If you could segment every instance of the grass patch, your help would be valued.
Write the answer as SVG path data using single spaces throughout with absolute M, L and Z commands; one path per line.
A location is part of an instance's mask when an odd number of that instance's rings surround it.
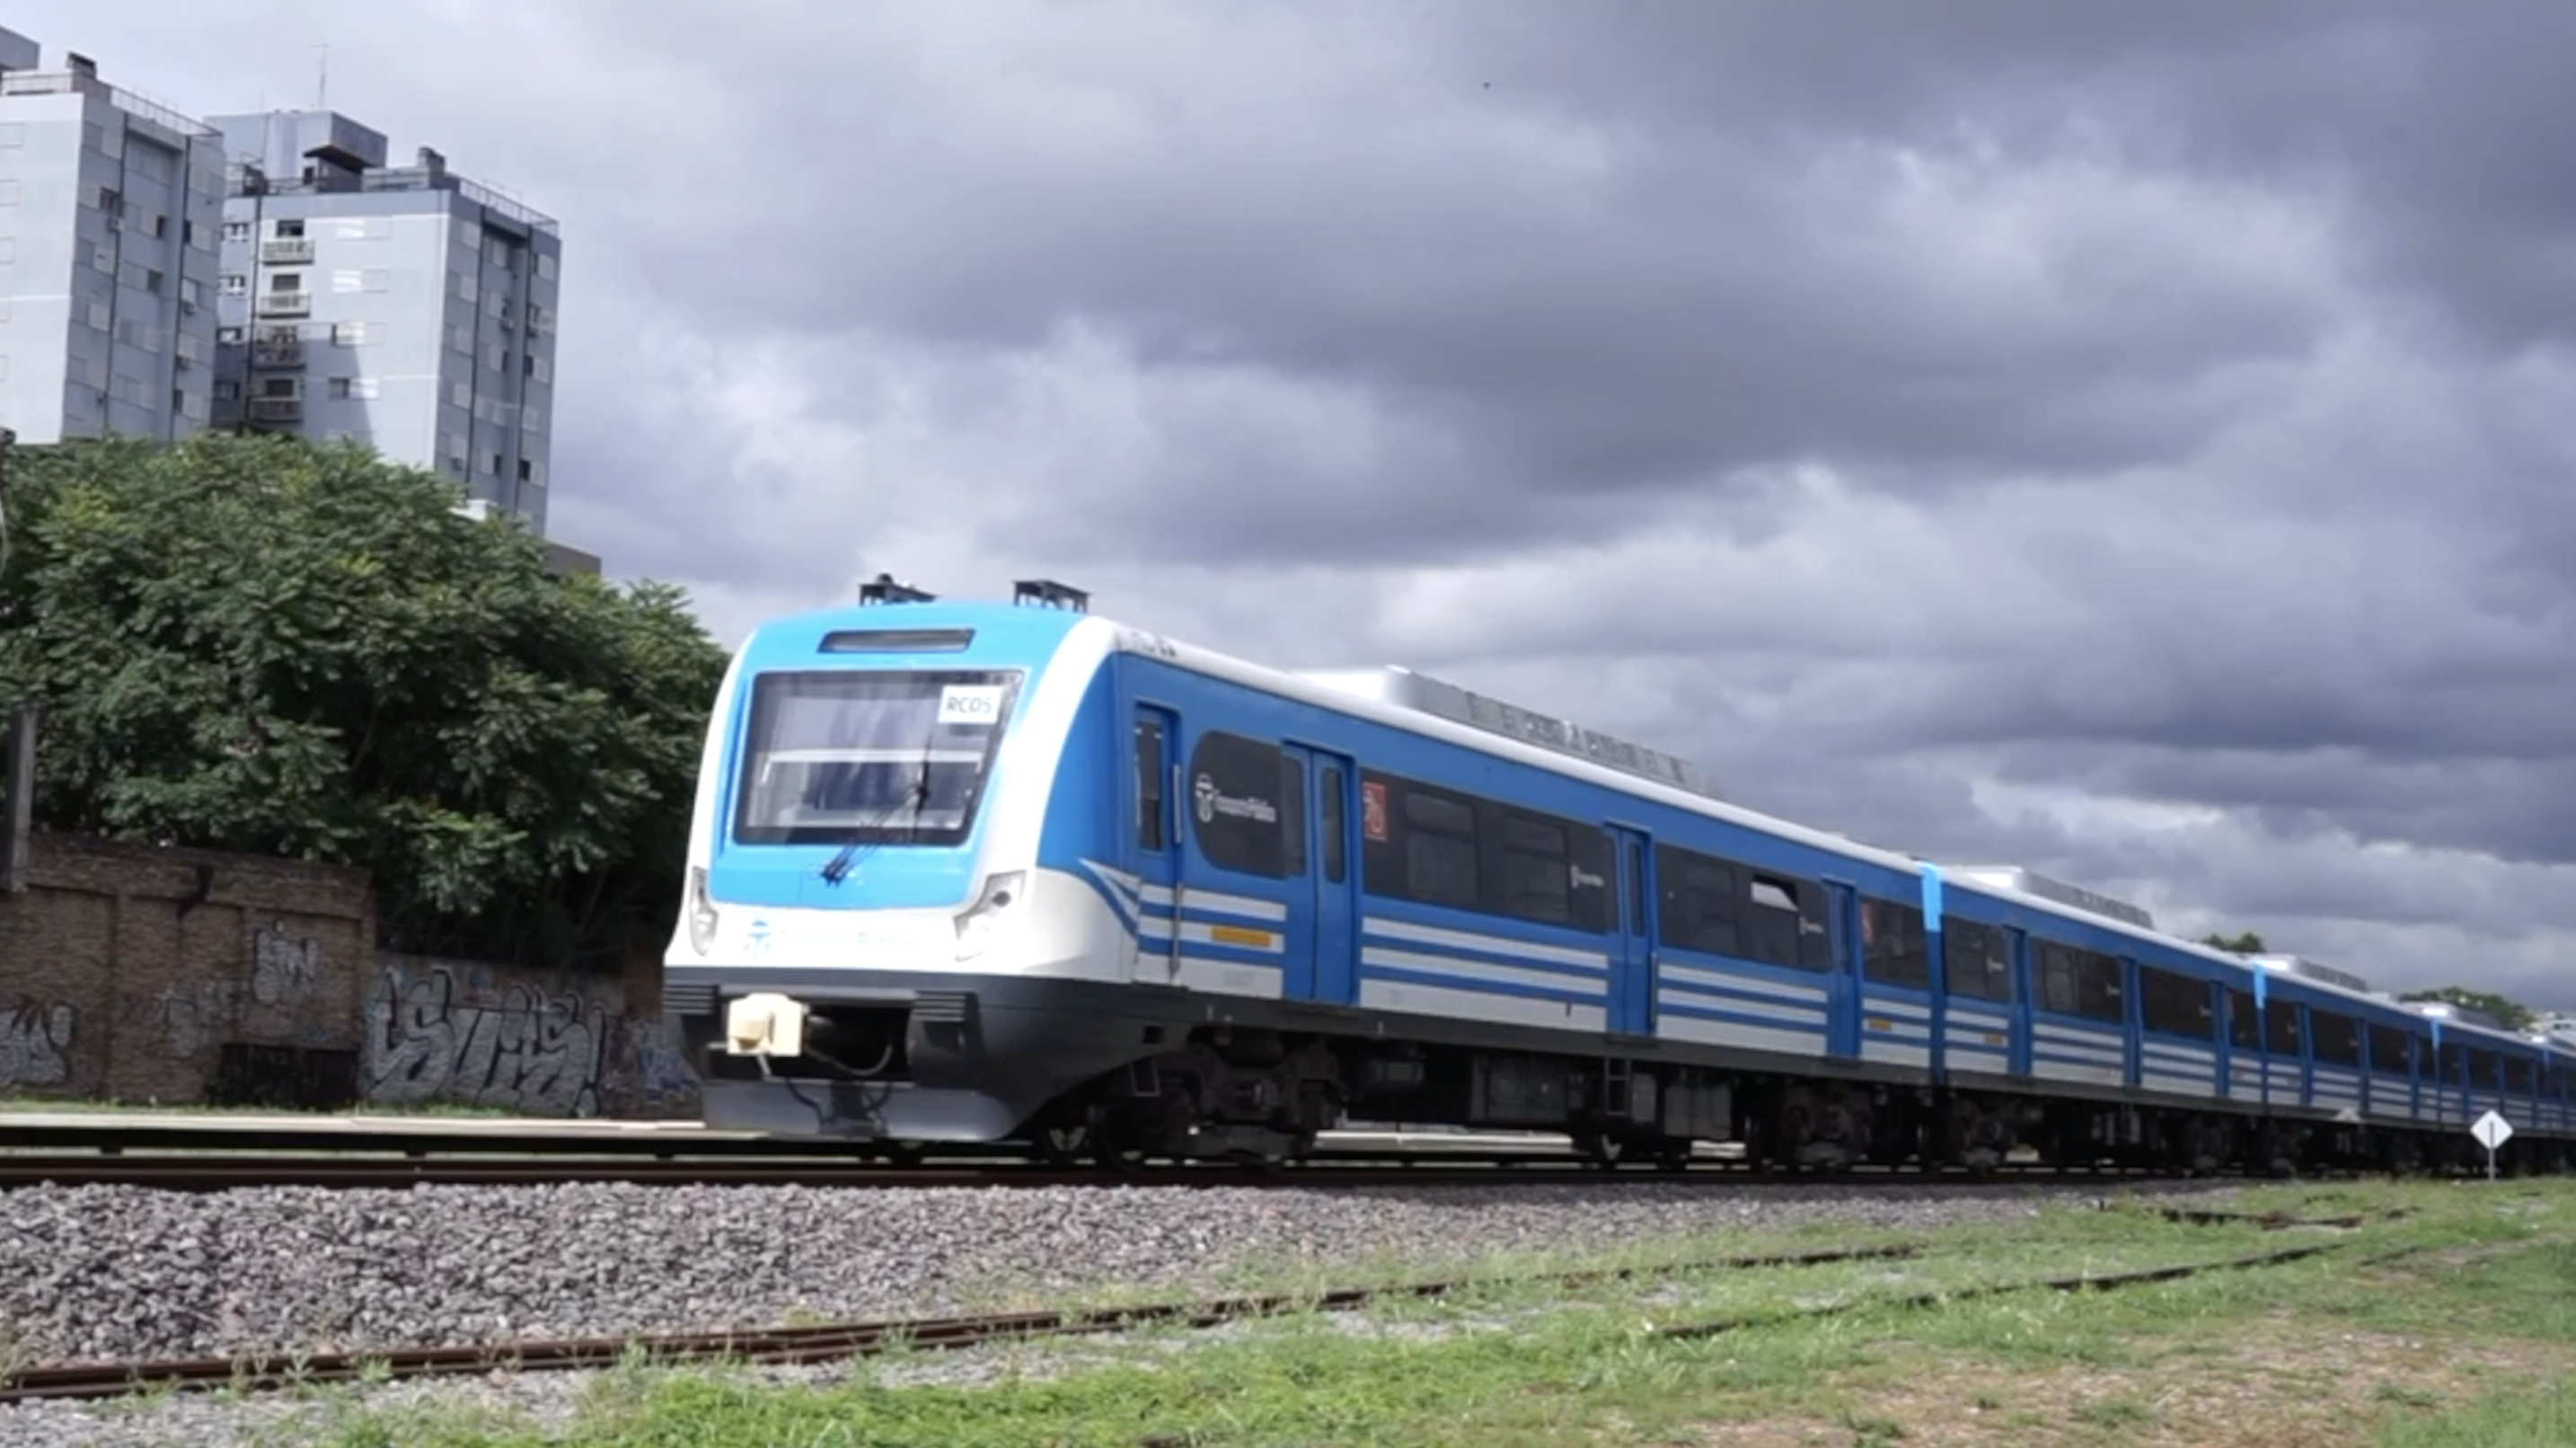
M 1894 1234 L 1831 1229 L 1644 1243 L 1618 1254 L 1484 1259 L 1484 1282 L 1451 1298 L 1396 1300 L 1367 1310 L 946 1353 L 906 1353 L 820 1369 L 628 1366 L 580 1379 L 522 1379 L 496 1396 L 407 1386 L 299 1405 L 287 1443 L 469 1445 L 1066 1445 L 1647 1445 L 2213 1445 L 2217 1448 L 2433 1448 L 2576 1443 L 2576 1184 L 2265 1187 L 2230 1205 L 2310 1216 L 2404 1208 L 2409 1215 L 2348 1232 L 2175 1224 L 2140 1205 L 2049 1203 L 2024 1220 L 1944 1229 L 1920 1258 L 1640 1277 L 1570 1289 L 1492 1280 L 1505 1271 L 1658 1264 L 1765 1248 L 1885 1240 Z M 2032 1291 L 1910 1308 L 1895 1299 L 2011 1281 L 2235 1259 L 2313 1240 L 2345 1244 L 2322 1258 L 2103 1293 Z M 1347 1287 L 1361 1274 L 1288 1259 L 1247 1272 L 1239 1287 L 1277 1289 L 1283 1277 Z M 1852 1308 L 1688 1339 L 1663 1328 L 1831 1305 Z M 1438 1275 L 1418 1261 L 1368 1275 L 1387 1281 Z

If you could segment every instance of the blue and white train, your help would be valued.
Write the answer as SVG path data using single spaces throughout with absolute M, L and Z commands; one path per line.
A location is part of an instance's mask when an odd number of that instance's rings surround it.
M 2163 934 L 2137 909 L 2010 869 L 1947 868 L 1727 804 L 1672 758 L 1400 671 L 1319 676 L 1263 668 L 1091 615 L 1081 594 L 1040 581 L 1008 603 L 943 602 L 887 582 L 861 603 L 759 626 L 727 674 L 704 747 L 684 905 L 665 964 L 665 1004 L 692 1051 L 710 1125 L 882 1144 L 1016 1142 L 1117 1166 L 1152 1157 L 1293 1156 L 1346 1118 L 1567 1133 L 1595 1157 L 1684 1161 L 1696 1141 L 1738 1140 L 1756 1162 L 1993 1164 L 2008 1155 L 2187 1168 L 2454 1165 L 2477 1159 L 2467 1127 L 2492 1108 L 2516 1128 L 2507 1159 L 2561 1165 L 2575 1130 L 2567 1066 L 2547 1040 L 2392 1001 L 2293 959 L 2245 959 Z

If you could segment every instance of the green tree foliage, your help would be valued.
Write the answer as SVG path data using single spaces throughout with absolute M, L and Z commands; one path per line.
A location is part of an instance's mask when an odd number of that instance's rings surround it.
M 2507 1029 L 2518 1031 L 2528 1029 L 2537 1023 L 2538 1015 L 2529 1007 L 2499 994 L 2458 986 L 2444 987 L 2403 993 L 2399 999 L 2406 1001 L 2441 1002 L 2480 1011 L 2494 1018 Z
M 2201 938 L 2199 942 L 2219 950 L 2245 955 L 2256 955 L 2268 953 L 2262 935 L 2249 929 L 2233 937 L 2225 937 L 2213 932 Z
M 35 698 L 45 709 L 37 808 L 47 827 L 356 865 L 373 872 L 387 940 L 415 949 L 558 961 L 608 952 L 668 929 L 678 899 L 699 742 L 727 660 L 669 586 L 620 588 L 549 571 L 542 543 L 511 525 L 459 516 L 453 486 L 353 446 L 208 434 L 178 446 L 121 441 L 12 452 L 6 485 L 7 555 L 0 563 L 0 698 Z

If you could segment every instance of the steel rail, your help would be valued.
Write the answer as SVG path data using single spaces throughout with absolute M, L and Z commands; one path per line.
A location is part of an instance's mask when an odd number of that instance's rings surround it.
M 1707 1161 L 1678 1171 L 1639 1166 L 1610 1170 L 1576 1159 L 1330 1161 L 1251 1167 L 1222 1163 L 1147 1166 L 1121 1172 L 1029 1162 L 942 1162 L 896 1165 L 842 1158 L 476 1156 L 465 1153 L 415 1158 L 346 1150 L 333 1154 L 257 1155 L 0 1154 L 0 1191 L 41 1186 L 117 1185 L 203 1193 L 253 1187 L 394 1188 L 428 1185 L 544 1185 L 583 1182 L 647 1185 L 748 1185 L 899 1189 L 953 1188 L 1010 1189 L 1077 1187 L 1288 1188 L 1578 1186 L 1628 1185 L 1985 1188 L 2014 1186 L 2219 1185 L 2223 1178 L 2019 1168 L 1987 1173 L 1906 1168 L 1786 1171 Z
M 1839 1302 L 1657 1327 L 1656 1336 L 1675 1339 L 1703 1338 L 1806 1319 L 1839 1316 L 1870 1310 L 1909 1311 L 2030 1291 L 2082 1292 L 2119 1290 L 2126 1287 L 2172 1282 L 2208 1273 L 2241 1271 L 2286 1264 L 2344 1250 L 2347 1243 L 2326 1242 L 2207 1262 L 2174 1265 L 2103 1274 L 2089 1274 L 1977 1285 L 1889 1297 L 1864 1296 Z M 2408 1255 L 2421 1248 L 2404 1247 L 2365 1259 L 2373 1264 Z
M 580 1338 L 355 1352 L 253 1352 L 226 1357 L 31 1367 L 0 1376 L 0 1404 L 45 1399 L 101 1398 L 165 1388 L 233 1388 L 250 1391 L 381 1376 L 398 1379 L 521 1371 L 598 1369 L 640 1357 L 661 1363 L 719 1359 L 765 1364 L 796 1364 L 864 1357 L 894 1349 L 957 1349 L 1006 1341 L 1102 1334 L 1152 1324 L 1211 1326 L 1237 1320 L 1309 1311 L 1345 1311 L 1383 1300 L 1436 1298 L 1479 1285 L 1568 1286 L 1652 1276 L 1909 1258 L 1923 1253 L 1929 1242 L 1912 1240 L 1857 1248 L 1747 1254 L 1662 1264 L 1477 1279 L 1459 1278 L 1299 1294 L 1283 1293 L 1076 1310 L 862 1321 L 801 1328 Z

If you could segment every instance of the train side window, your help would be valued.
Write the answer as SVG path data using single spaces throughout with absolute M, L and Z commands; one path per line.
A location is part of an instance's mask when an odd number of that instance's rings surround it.
M 2317 1059 L 2330 1064 L 2357 1067 L 2360 1063 L 2360 1043 L 2358 1023 L 2352 1017 L 2312 1008 L 2310 1014 L 2310 1031 Z
M 1161 722 L 1145 718 L 1135 724 L 1135 747 L 1137 776 L 1137 844 L 1146 852 L 1159 852 L 1166 847 L 1166 827 L 1164 737 Z
M 1500 904 L 1507 915 L 1537 923 L 1564 925 L 1572 921 L 1572 888 L 1569 832 L 1561 825 L 1510 811 L 1501 812 L 1496 837 Z
M 2532 1063 L 2525 1058 L 2508 1056 L 2504 1061 L 2505 1089 L 2516 1097 L 2527 1097 L 2533 1093 Z
M 1295 800 L 1283 796 L 1284 756 L 1276 746 L 1221 731 L 1201 734 L 1191 752 L 1188 808 L 1195 819 L 1199 850 L 1211 864 L 1230 871 L 1277 878 L 1286 875 L 1286 844 L 1295 818 L 1302 834 L 1302 813 Z
M 2005 933 L 1989 925 L 1944 916 L 1943 928 L 1945 990 L 1952 995 L 1987 1001 L 2008 1002 L 2013 998 Z
M 1362 873 L 1370 894 L 1593 932 L 1610 930 L 1617 906 L 1609 882 L 1615 859 L 1608 836 L 1598 829 L 1458 791 L 1364 770 Z
M 1473 805 L 1409 782 L 1398 791 L 1398 807 L 1392 812 L 1400 823 L 1401 863 L 1391 894 L 1421 903 L 1467 910 L 1478 909 L 1483 890 Z
M 2371 1070 L 2377 1073 L 2399 1075 L 2408 1074 L 2411 1061 L 2409 1033 L 2379 1024 L 2367 1027 Z
M 1303 878 L 1308 872 L 1304 803 L 1305 797 L 1305 778 L 1301 761 L 1283 752 L 1280 757 L 1281 773 L 1279 796 L 1279 813 L 1282 855 L 1288 878 Z
M 2438 1057 L 2441 1081 L 2455 1087 L 2461 1084 L 2466 1071 L 2466 1058 L 2465 1049 L 2456 1043 L 2442 1045 Z
M 2297 1054 L 2301 1048 L 2297 1005 L 2293 1003 L 2275 998 L 2268 1001 L 2266 1011 L 2267 1041 L 2268 1049 L 2275 1054 Z
M 1330 883 L 1342 883 L 1346 876 L 1346 833 L 1344 796 L 1345 778 L 1340 767 L 1327 765 L 1320 772 L 1318 828 L 1322 831 L 1322 865 L 1325 880 Z
M 1718 955 L 1738 955 L 1741 951 L 1738 930 L 1740 888 L 1735 867 L 1723 861 L 1668 845 L 1657 845 L 1657 868 L 1660 899 L 1659 934 L 1666 947 Z
M 1928 942 L 1920 907 L 1875 899 L 1862 900 L 1862 925 L 1864 940 L 1863 966 L 1865 978 L 1872 982 L 1919 990 L 1930 989 Z
M 2073 951 L 2077 975 L 2077 1013 L 2089 1019 L 2116 1023 L 2125 1020 L 2126 1006 L 2121 964 L 2117 957 L 2089 951 Z
M 2078 996 L 2073 950 L 2051 941 L 2036 942 L 2035 957 L 2039 1008 L 2052 1013 L 2074 1015 Z
M 1802 965 L 1801 934 L 1804 918 L 1795 883 L 1768 876 L 1748 876 L 1745 880 L 1746 909 L 1741 928 L 1745 958 L 1765 964 L 1794 968 Z
M 2498 1055 L 2493 1050 L 2472 1050 L 2469 1057 L 2471 1088 L 2476 1091 L 2492 1091 L 2496 1088 L 2498 1076 Z
M 2173 971 L 2141 964 L 2140 975 L 2142 1025 L 2149 1030 L 2203 1040 L 2215 1038 L 2216 1022 L 2208 984 Z
M 2230 989 L 2227 993 L 2229 1026 L 2229 1037 L 2232 1047 L 2239 1050 L 2252 1051 L 2259 1049 L 2260 1037 L 2257 1020 L 2258 1012 L 2252 995 L 2246 991 Z

